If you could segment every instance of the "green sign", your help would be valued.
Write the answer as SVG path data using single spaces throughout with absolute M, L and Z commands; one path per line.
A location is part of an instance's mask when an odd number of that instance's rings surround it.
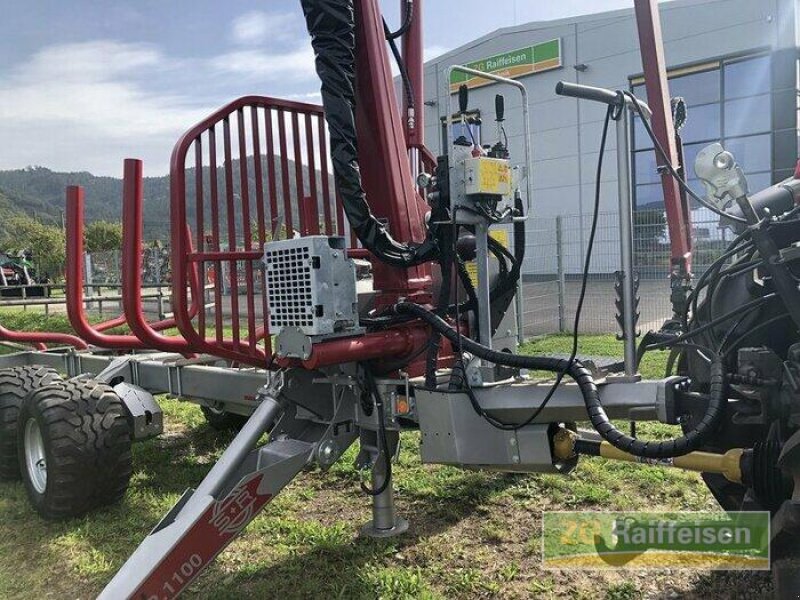
M 770 516 L 768 512 L 695 512 L 673 513 L 621 512 L 544 512 L 543 517 L 543 561 L 545 568 L 597 569 L 630 568 L 648 569 L 683 568 L 741 570 L 765 570 L 770 568 Z
M 468 63 L 464 66 L 477 70 L 513 79 L 524 76 L 562 67 L 561 46 L 561 38 L 500 54 Z M 450 87 L 452 92 L 457 92 L 460 85 L 465 84 L 470 88 L 475 88 L 494 83 L 493 81 L 474 75 L 454 70 L 451 75 Z

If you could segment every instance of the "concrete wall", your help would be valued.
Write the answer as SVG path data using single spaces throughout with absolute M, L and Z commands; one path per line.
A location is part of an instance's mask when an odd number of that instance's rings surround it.
M 427 145 L 435 152 L 440 151 L 441 119 L 448 111 L 442 86 L 448 65 L 460 64 L 556 38 L 562 41 L 562 68 L 521 78 L 530 93 L 533 158 L 534 215 L 548 217 L 560 214 L 592 214 L 595 172 L 604 107 L 554 95 L 555 84 L 560 80 L 610 88 L 629 88 L 629 77 L 642 73 L 633 9 L 543 23 L 533 23 L 499 30 L 427 63 L 425 70 L 425 133 Z M 667 63 L 673 67 L 750 51 L 786 49 L 781 64 L 783 76 L 775 77 L 773 87 L 781 88 L 785 101 L 794 105 L 794 63 L 797 44 L 796 0 L 677 0 L 660 5 Z M 506 127 L 512 156 L 519 160 L 522 156 L 522 128 L 519 97 L 510 87 L 492 85 L 470 91 L 470 108 L 480 108 L 484 118 L 483 141 L 494 143 L 494 95 L 501 92 L 506 96 Z M 616 186 L 615 141 L 612 128 L 609 136 L 602 179 L 602 211 L 616 211 Z M 794 143 L 794 153 L 788 159 L 796 158 L 796 113 L 787 116 L 781 110 L 782 118 L 772 121 L 785 130 L 779 149 L 785 163 L 788 144 Z M 573 66 L 581 63 L 589 66 L 583 73 Z M 614 232 L 609 232 L 607 243 L 614 244 Z M 774 172 L 787 166 L 775 165 Z

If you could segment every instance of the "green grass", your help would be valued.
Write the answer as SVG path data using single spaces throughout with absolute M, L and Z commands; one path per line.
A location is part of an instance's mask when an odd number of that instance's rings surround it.
M 370 519 L 369 501 L 358 490 L 358 473 L 353 465 L 357 449 L 353 447 L 327 474 L 310 468 L 285 489 L 190 589 L 186 597 L 225 600 L 241 598 L 604 598 L 622 600 L 660 596 L 730 598 L 732 590 L 748 590 L 747 598 L 767 597 L 769 587 L 764 575 L 736 575 L 699 572 L 618 572 L 544 571 L 540 564 L 542 510 L 712 509 L 716 506 L 695 473 L 585 458 L 570 475 L 490 473 L 421 464 L 417 450 L 419 434 L 405 433 L 398 464 L 394 470 L 398 511 L 412 522 L 408 534 L 387 541 L 358 538 L 358 527 Z M 43 521 L 30 509 L 21 483 L 0 482 L 0 598 L 93 598 L 185 489 L 199 482 L 231 438 L 208 428 L 198 408 L 191 404 L 162 397 L 167 427 L 163 436 L 134 446 L 134 473 L 129 492 L 121 503 L 83 518 L 57 523 Z M 585 336 L 580 344 L 584 355 L 620 356 L 620 345 L 610 336 Z M 526 343 L 525 352 L 569 352 L 570 338 L 557 336 Z M 4 313 L 2 322 L 11 326 L 62 327 L 66 322 L 20 314 L 12 324 Z M 640 426 L 641 435 L 665 436 L 675 430 L 655 424 Z M 664 367 L 662 354 L 646 362 L 647 375 L 658 376 Z

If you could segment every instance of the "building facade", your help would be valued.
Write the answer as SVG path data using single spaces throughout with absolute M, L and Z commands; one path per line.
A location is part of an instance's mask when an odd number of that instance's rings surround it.
M 720 140 L 738 158 L 754 191 L 789 176 L 798 158 L 798 9 L 796 0 L 676 0 L 659 4 L 671 95 L 685 98 L 689 116 L 682 132 L 690 184 L 701 194 L 703 190 L 693 173 L 694 156 L 706 144 Z M 430 149 L 440 149 L 445 117 L 455 104 L 448 96 L 447 68 L 454 64 L 480 64 L 503 69 L 524 84 L 528 92 L 532 135 L 533 217 L 569 215 L 590 216 L 593 210 L 595 175 L 605 107 L 589 102 L 556 96 L 554 89 L 559 80 L 615 89 L 629 89 L 646 100 L 633 8 L 548 22 L 536 22 L 498 30 L 428 62 L 425 67 L 425 138 Z M 494 84 L 470 89 L 470 109 L 480 116 L 482 143 L 495 143 L 494 95 L 504 94 L 507 120 L 503 123 L 513 157 L 522 161 L 523 135 L 519 96 L 510 87 Z M 634 200 L 637 211 L 663 207 L 653 147 L 640 124 L 634 124 L 631 146 Z M 612 213 L 617 210 L 616 139 L 610 131 L 601 181 L 601 211 Z M 609 231 L 606 242 L 613 242 L 614 233 Z M 574 233 L 583 238 L 585 230 Z

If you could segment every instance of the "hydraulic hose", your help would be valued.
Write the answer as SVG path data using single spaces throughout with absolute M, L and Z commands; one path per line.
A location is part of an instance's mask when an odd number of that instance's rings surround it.
M 404 20 L 399 29 L 393 32 L 390 31 L 387 26 L 387 30 L 386 34 L 387 40 L 394 40 L 404 35 L 409 29 L 414 19 L 414 0 L 406 0 L 405 16 Z
M 386 228 L 372 213 L 368 204 L 359 169 L 355 112 L 356 95 L 355 90 L 355 17 L 353 0 L 301 0 L 302 6 L 315 55 L 316 70 L 321 82 L 321 94 L 330 136 L 330 152 L 336 185 L 341 197 L 344 211 L 353 231 L 364 247 L 385 263 L 398 267 L 409 267 L 433 260 L 438 256 L 438 246 L 430 235 L 420 244 L 404 243 L 393 239 Z
M 602 438 L 618 449 L 643 458 L 661 459 L 681 456 L 700 448 L 714 431 L 721 420 L 727 400 L 724 364 L 718 355 L 713 357 L 710 369 L 710 380 L 709 403 L 703 419 L 689 432 L 675 439 L 656 442 L 634 438 L 617 429 L 610 421 L 602 405 L 598 389 L 589 370 L 578 360 L 571 361 L 551 357 L 525 356 L 496 351 L 460 334 L 440 317 L 418 304 L 402 302 L 395 305 L 393 309 L 396 314 L 413 316 L 424 321 L 452 343 L 454 347 L 460 345 L 464 350 L 492 363 L 518 368 L 559 372 L 563 370 L 576 382 L 581 392 L 592 425 Z

